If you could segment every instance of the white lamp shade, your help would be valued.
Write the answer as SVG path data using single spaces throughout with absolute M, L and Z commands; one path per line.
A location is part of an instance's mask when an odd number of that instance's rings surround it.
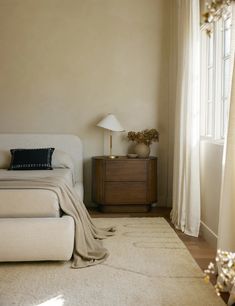
M 109 114 L 101 120 L 97 125 L 99 127 L 101 127 L 108 130 L 113 131 L 119 132 L 124 131 L 125 131 L 118 120 L 117 119 L 113 114 Z

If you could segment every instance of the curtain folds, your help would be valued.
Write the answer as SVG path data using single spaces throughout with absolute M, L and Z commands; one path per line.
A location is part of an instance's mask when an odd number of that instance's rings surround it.
M 235 228 L 234 224 L 235 218 L 235 72 L 233 68 L 232 94 L 230 104 L 229 121 L 226 144 L 224 150 L 222 183 L 220 205 L 219 226 L 218 241 L 218 248 L 222 250 L 228 251 L 235 252 Z
M 178 19 L 177 20 L 178 43 L 177 52 L 177 70 L 175 126 L 174 161 L 173 186 L 173 207 L 171 213 L 171 219 L 176 228 L 191 236 L 198 236 L 200 225 L 200 191 L 199 154 L 200 132 L 199 126 L 200 98 L 199 94 L 200 90 L 200 21 L 199 0 L 177 0 Z
M 222 181 L 220 203 L 219 225 L 218 236 L 218 248 L 222 250 L 228 251 L 235 252 L 235 228 L 234 224 L 235 218 L 235 69 L 234 65 L 235 45 L 235 5 L 233 2 L 232 13 L 232 24 L 231 47 L 231 71 L 230 98 L 229 117 L 223 155 L 223 168 Z
M 235 216 L 235 67 L 234 63 L 235 55 L 235 5 L 233 2 L 232 7 L 232 24 L 231 47 L 231 59 L 230 96 L 229 117 L 226 136 L 225 140 L 223 156 L 223 168 L 221 189 L 219 223 L 217 248 L 224 251 L 235 252 L 235 228 L 234 224 Z M 223 290 L 230 291 L 230 297 L 228 301 L 228 305 L 231 306 L 235 304 L 235 285 L 230 284 Z M 217 280 L 217 284 L 223 284 L 223 280 L 219 274 Z M 218 263 L 218 271 L 221 271 L 220 263 Z

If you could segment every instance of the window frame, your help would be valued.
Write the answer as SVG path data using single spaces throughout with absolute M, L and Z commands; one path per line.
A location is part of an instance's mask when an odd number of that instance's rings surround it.
M 210 38 L 206 32 L 207 31 L 201 31 L 201 98 L 200 130 L 201 138 L 209 140 L 218 143 L 224 143 L 225 126 L 224 121 L 225 116 L 224 113 L 228 107 L 226 109 L 225 99 L 229 104 L 229 93 L 226 98 L 223 94 L 225 85 L 224 86 L 225 77 L 224 70 L 226 60 L 231 60 L 231 31 L 230 34 L 230 53 L 225 56 L 225 31 L 231 30 L 231 13 L 224 19 L 222 19 L 213 24 L 213 33 Z M 208 69 L 213 69 L 212 73 L 213 75 L 212 86 L 211 117 L 211 132 L 208 126 L 209 114 L 208 110 L 209 92 L 208 94 L 209 86 L 209 76 Z M 210 42 L 211 38 L 213 43 L 213 58 L 212 67 L 210 67 L 209 59 L 210 51 Z M 229 27 L 225 27 L 226 22 L 230 17 L 230 23 Z

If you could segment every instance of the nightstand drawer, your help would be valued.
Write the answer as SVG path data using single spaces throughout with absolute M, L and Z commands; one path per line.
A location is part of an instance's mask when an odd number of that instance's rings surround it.
M 141 204 L 146 203 L 146 183 L 144 182 L 105 182 L 105 203 L 109 205 L 122 204 Z
M 92 200 L 99 205 L 100 210 L 104 212 L 147 212 L 151 204 L 157 202 L 157 158 L 151 157 L 144 159 L 132 159 L 122 156 L 114 159 L 104 156 L 98 156 L 92 158 Z
M 107 161 L 106 163 L 105 180 L 108 181 L 139 181 L 146 181 L 147 175 L 147 166 L 145 161 L 141 160 L 135 160 L 127 161 L 129 160 L 121 161 L 120 161 L 116 160 L 118 161 Z

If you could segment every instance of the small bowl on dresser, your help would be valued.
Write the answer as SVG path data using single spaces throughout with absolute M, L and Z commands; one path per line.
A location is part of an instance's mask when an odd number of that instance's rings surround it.
M 127 157 L 130 158 L 137 158 L 138 156 L 139 155 L 132 153 L 134 154 L 127 154 Z

